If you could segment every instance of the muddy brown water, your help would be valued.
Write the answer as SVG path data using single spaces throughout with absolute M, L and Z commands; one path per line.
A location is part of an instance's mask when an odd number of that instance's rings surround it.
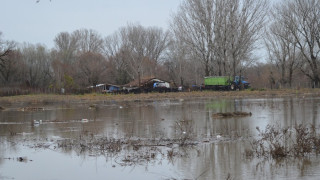
M 46 104 L 43 111 L 21 111 L 21 104 L 2 104 L 5 110 L 0 111 L 0 179 L 31 179 L 35 180 L 72 179 L 137 179 L 141 180 L 158 179 L 320 179 L 320 157 L 312 155 L 304 158 L 289 158 L 281 160 L 276 160 L 268 158 L 245 158 L 244 153 L 246 148 L 250 148 L 250 139 L 258 135 L 256 127 L 263 129 L 269 124 L 281 127 L 293 126 L 297 124 L 313 124 L 316 128 L 320 128 L 320 98 L 284 97 L 286 98 L 222 99 L 170 100 L 134 102 L 102 102 L 95 104 L 80 103 L 66 104 Z M 114 155 L 99 153 L 84 152 L 71 148 L 57 148 L 56 141 L 66 139 L 75 139 L 84 136 L 95 136 L 119 139 L 163 139 L 172 139 L 180 137 L 180 133 L 192 133 L 192 137 L 197 143 L 196 147 L 186 148 L 173 147 L 179 154 L 170 159 L 166 153 L 170 149 L 166 146 L 151 160 L 142 159 L 134 163 L 124 163 L 124 157 L 132 157 L 136 152 L 131 148 Z M 236 112 L 234 111 L 251 112 L 251 116 L 242 117 L 216 118 L 212 114 L 222 112 Z M 185 121 L 192 122 L 189 128 L 183 132 L 177 130 L 177 124 Z

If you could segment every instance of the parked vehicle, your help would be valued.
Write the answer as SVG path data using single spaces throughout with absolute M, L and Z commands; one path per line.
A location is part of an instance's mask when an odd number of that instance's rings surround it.
M 211 76 L 209 77 L 205 77 L 204 80 L 204 89 L 221 90 L 231 90 L 242 89 L 241 87 L 242 85 L 244 89 L 246 89 L 250 87 L 250 83 L 246 81 L 245 81 L 243 77 L 241 77 L 241 82 L 239 76 L 232 77 L 228 76 Z
M 167 82 L 156 82 L 153 84 L 153 88 L 170 88 L 170 84 Z
M 153 85 L 153 90 L 151 91 L 162 92 L 167 92 L 171 91 L 170 86 L 171 85 L 167 82 L 166 82 L 158 81 L 160 82 L 155 82 Z

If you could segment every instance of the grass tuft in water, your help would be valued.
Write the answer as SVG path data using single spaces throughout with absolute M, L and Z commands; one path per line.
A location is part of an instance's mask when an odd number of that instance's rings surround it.
M 300 124 L 293 127 L 280 128 L 274 125 L 268 125 L 263 132 L 259 127 L 256 128 L 259 133 L 259 138 L 253 140 L 251 143 L 252 150 L 245 150 L 245 157 L 252 157 L 254 154 L 258 157 L 286 158 L 289 157 L 303 157 L 314 154 L 320 154 L 320 137 L 314 125 L 308 126 Z

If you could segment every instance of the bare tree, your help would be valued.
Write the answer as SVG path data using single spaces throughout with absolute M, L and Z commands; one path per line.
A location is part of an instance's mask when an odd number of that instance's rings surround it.
M 129 74 L 130 69 L 126 60 L 130 57 L 126 56 L 130 53 L 125 51 L 122 40 L 119 34 L 119 32 L 117 32 L 112 35 L 106 37 L 104 47 L 104 53 L 106 56 L 111 66 L 112 71 L 111 73 L 114 80 L 113 82 L 119 84 L 124 84 L 129 83 L 132 79 Z
M 18 52 L 17 52 L 14 50 L 15 44 L 14 42 L 6 41 L 3 40 L 1 36 L 2 36 L 2 32 L 0 32 L 0 76 L 4 82 L 5 84 L 9 84 L 14 74 L 18 69 L 17 65 L 18 63 Z
M 65 63 L 70 63 L 74 62 L 76 54 L 79 49 L 79 38 L 73 33 L 71 34 L 67 32 L 61 32 L 56 36 L 54 40 L 56 49 L 59 53 L 60 60 Z
M 78 39 L 79 45 L 79 51 L 83 53 L 91 52 L 96 53 L 102 53 L 103 47 L 103 39 L 100 34 L 96 31 L 91 29 L 81 29 L 73 32 L 73 35 Z
M 296 43 L 296 46 L 302 56 L 302 63 L 300 68 L 303 73 L 307 76 L 318 86 L 320 82 L 320 71 L 319 67 L 320 63 L 319 57 L 320 53 L 320 2 L 316 0 L 285 0 L 280 3 L 276 6 L 277 10 L 277 14 L 282 23 L 281 25 L 293 36 Z
M 187 48 L 185 44 L 177 39 L 176 40 L 170 44 L 166 62 L 164 65 L 166 66 L 170 80 L 173 82 L 175 86 L 179 86 L 179 85 L 183 86 L 192 82 L 188 82 L 191 78 L 189 77 L 195 74 L 187 67 L 191 66 L 190 56 L 189 58 L 189 53 L 187 53 Z
M 261 37 L 263 28 L 265 23 L 265 18 L 268 9 L 268 5 L 265 0 L 253 1 L 255 0 L 216 0 L 215 25 L 215 53 L 218 75 L 228 75 L 232 74 L 234 76 L 241 73 L 245 68 L 257 59 L 253 55 L 253 51 L 258 48 L 257 43 Z
M 127 26 L 120 28 L 118 32 L 111 36 L 107 37 L 105 44 L 105 52 L 108 58 L 108 59 L 112 60 L 116 67 L 119 71 L 118 72 L 124 75 L 125 79 L 138 79 L 140 82 L 140 78 L 144 76 L 153 76 L 157 75 L 157 68 L 160 64 L 165 51 L 167 49 L 170 37 L 169 36 L 169 32 L 165 32 L 160 28 L 152 27 L 146 28 L 138 24 L 128 24 Z M 128 75 L 131 78 L 127 78 Z
M 282 86 L 288 83 L 291 88 L 292 82 L 293 72 L 297 69 L 299 64 L 298 57 L 299 55 L 296 48 L 297 43 L 291 33 L 286 29 L 282 26 L 281 21 L 277 20 L 277 13 L 273 13 L 273 17 L 274 21 L 266 35 L 265 42 L 271 63 L 275 64 L 278 69 L 280 73 L 280 82 Z
M 147 38 L 146 43 L 146 51 L 147 49 L 146 55 L 150 60 L 154 61 L 155 64 L 159 64 L 159 60 L 160 62 L 163 54 L 164 56 L 164 51 L 167 49 L 170 42 L 170 40 L 169 31 L 164 32 L 161 28 L 155 27 L 148 27 L 150 28 L 146 28 L 146 34 L 145 34 Z
M 22 77 L 20 77 L 20 73 L 23 68 L 23 64 L 21 62 L 21 54 L 19 51 L 13 50 L 4 58 L 4 61 L 2 61 L 0 71 L 0 76 L 2 79 L 4 83 L 4 85 L 19 85 L 22 79 Z
M 73 77 L 74 77 L 76 73 L 74 69 L 76 57 L 72 57 L 72 59 L 74 60 L 65 62 L 61 60 L 62 55 L 61 52 L 55 51 L 57 50 L 52 50 L 50 54 L 52 72 L 52 76 L 54 83 L 54 87 L 60 89 L 60 88 L 71 89 L 75 87 L 74 81 L 73 83 L 69 83 L 71 78 L 73 82 Z
M 48 87 L 51 82 L 51 66 L 50 58 L 49 54 L 47 50 L 44 46 L 40 45 L 24 44 L 22 48 L 21 47 L 22 58 L 24 65 L 23 73 L 25 78 L 26 84 L 31 87 Z
M 76 81 L 83 87 L 90 85 L 96 86 L 99 83 L 101 83 L 101 80 L 105 79 L 103 73 L 107 71 L 106 61 L 104 57 L 101 54 L 97 53 L 88 52 L 82 54 L 77 62 L 77 72 Z
M 213 70 L 217 73 L 212 73 L 220 76 L 223 75 L 228 75 L 230 71 L 228 64 L 229 62 L 228 58 L 229 56 L 229 43 L 228 45 L 229 39 L 229 24 L 227 20 L 228 12 L 228 8 L 226 8 L 229 3 L 229 1 L 218 1 L 216 2 L 217 10 L 215 11 L 214 34 L 215 32 L 214 47 L 215 54 L 214 59 L 215 57 L 213 64 L 215 68 Z
M 224 74 L 230 74 L 235 75 L 241 71 L 247 62 L 251 62 L 253 60 L 252 53 L 256 48 L 256 43 L 260 38 L 268 6 L 265 0 L 254 1 L 254 0 L 196 0 L 189 0 L 183 2 L 178 13 L 174 16 L 171 24 L 173 32 L 177 38 L 186 43 L 189 47 L 189 52 L 193 55 L 194 59 L 202 64 L 205 76 L 213 74 L 223 75 Z
M 214 31 L 215 7 L 214 0 L 189 0 L 187 1 L 183 1 L 178 12 L 174 15 L 171 24 L 171 28 L 175 37 L 186 44 L 189 52 L 192 52 L 194 60 L 201 63 L 203 67 L 205 76 L 209 76 L 211 74 L 210 69 L 210 64 L 213 60 L 214 56 Z
M 70 89 L 74 88 L 74 84 L 70 83 L 70 79 L 74 77 L 75 76 L 75 72 L 73 68 L 76 62 L 78 55 L 79 50 L 80 52 L 80 38 L 76 32 L 71 33 L 65 32 L 61 32 L 56 36 L 54 40 L 56 49 L 51 51 L 52 65 L 53 72 L 53 76 L 55 83 L 55 87 L 58 88 L 65 88 Z

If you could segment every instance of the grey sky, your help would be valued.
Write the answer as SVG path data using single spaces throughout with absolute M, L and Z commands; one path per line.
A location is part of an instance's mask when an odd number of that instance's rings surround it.
M 38 3 L 34 0 L 1 0 L 1 9 L 0 30 L 3 34 L 4 40 L 13 40 L 18 42 L 39 43 L 44 44 L 49 48 L 54 47 L 53 39 L 58 33 L 66 31 L 71 32 L 75 30 L 83 28 L 96 30 L 104 37 L 113 33 L 120 27 L 125 26 L 129 23 L 139 23 L 144 26 L 159 26 L 167 30 L 169 23 L 171 13 L 176 11 L 179 5 L 182 0 L 50 0 L 42 0 Z

